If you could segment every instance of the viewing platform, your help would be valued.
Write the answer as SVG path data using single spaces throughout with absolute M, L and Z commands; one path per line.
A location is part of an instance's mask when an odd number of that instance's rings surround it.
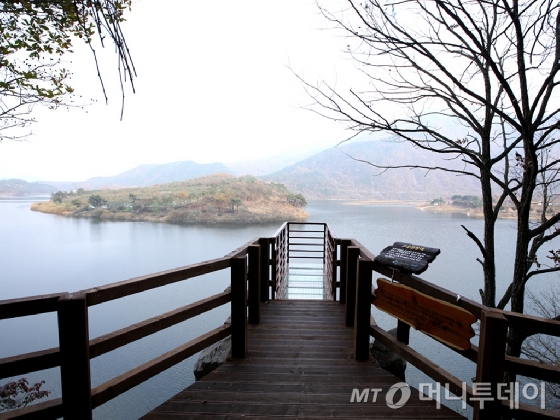
M 208 416 L 216 418 L 267 417 L 405 419 L 461 419 L 466 412 L 458 413 L 426 397 L 377 365 L 370 357 L 370 342 L 372 338 L 416 367 L 441 387 L 471 406 L 474 419 L 494 420 L 506 416 L 522 419 L 560 419 L 560 412 L 500 397 L 505 372 L 560 384 L 560 370 L 558 366 L 505 355 L 506 338 L 510 328 L 560 337 L 560 322 L 486 307 L 422 279 L 385 265 L 355 239 L 337 238 L 326 223 L 290 223 L 283 225 L 273 236 L 256 238 L 221 258 L 72 293 L 62 293 L 0 301 L 0 320 L 52 312 L 58 316 L 58 347 L 0 359 L 0 379 L 19 377 L 31 372 L 60 367 L 62 397 L 39 402 L 21 409 L 0 413 L 0 419 L 92 419 L 92 410 L 230 335 L 233 359 L 145 415 L 143 419 L 175 419 Z M 226 272 L 231 280 L 230 286 L 222 292 L 102 336 L 89 339 L 88 307 L 164 286 L 220 271 Z M 223 305 L 230 307 L 228 322 L 95 387 L 91 386 L 90 360 Z M 410 325 L 428 334 L 477 366 L 473 384 L 486 384 L 489 390 L 482 404 L 480 392 L 408 345 Z M 395 317 L 396 337 L 377 325 L 372 315 L 372 304 Z M 473 322 L 479 322 L 479 344 L 471 343 Z M 374 274 L 391 280 L 377 280 L 374 292 Z
M 262 305 L 260 324 L 249 325 L 247 337 L 247 357 L 226 363 L 149 413 L 142 420 L 191 418 L 200 415 L 216 418 L 267 418 L 284 417 L 311 418 L 426 419 L 465 419 L 461 415 L 444 406 L 437 410 L 435 401 L 420 401 L 418 391 L 414 389 L 405 406 L 397 410 L 389 408 L 386 402 L 387 392 L 391 386 L 403 381 L 368 360 L 358 361 L 353 357 L 353 330 L 345 326 L 345 309 L 338 302 L 313 300 L 275 300 Z M 365 388 L 369 391 L 365 400 L 351 397 L 355 389 L 361 394 Z M 371 388 L 381 388 L 375 399 Z

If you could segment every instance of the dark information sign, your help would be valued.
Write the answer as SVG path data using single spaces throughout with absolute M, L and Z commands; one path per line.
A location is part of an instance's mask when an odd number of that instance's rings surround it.
M 395 242 L 393 245 L 385 248 L 381 252 L 374 260 L 389 267 L 395 268 L 399 270 L 416 274 L 419 274 L 425 271 L 428 267 L 429 263 L 433 261 L 440 252 L 440 250 L 436 248 L 432 248 L 421 246 L 400 242 Z

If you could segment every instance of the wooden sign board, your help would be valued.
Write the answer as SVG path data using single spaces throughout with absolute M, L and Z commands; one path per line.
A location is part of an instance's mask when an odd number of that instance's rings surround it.
M 374 260 L 389 267 L 395 268 L 401 271 L 419 274 L 426 270 L 428 266 L 440 252 L 440 250 L 436 248 L 432 248 L 416 245 L 400 242 L 395 242 L 393 245 L 385 248 L 381 252 Z
M 471 325 L 476 321 L 476 316 L 464 309 L 422 293 L 405 285 L 394 283 L 384 279 L 378 279 L 373 304 L 379 309 L 384 311 L 415 328 L 452 347 L 461 350 L 468 350 L 471 346 L 470 340 L 475 334 Z

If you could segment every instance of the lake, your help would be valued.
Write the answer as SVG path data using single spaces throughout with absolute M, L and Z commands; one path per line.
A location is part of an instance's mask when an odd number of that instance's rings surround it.
M 0 300 L 57 292 L 75 291 L 220 257 L 256 237 L 273 235 L 279 223 L 245 226 L 185 226 L 138 222 L 104 222 L 88 219 L 77 219 L 32 212 L 28 206 L 38 198 L 15 199 L 0 197 Z M 421 211 L 412 206 L 379 205 L 351 205 L 336 201 L 311 201 L 307 208 L 310 222 L 327 222 L 338 238 L 355 238 L 375 254 L 397 240 L 441 249 L 441 254 L 420 277 L 479 302 L 479 290 L 483 285 L 477 249 L 461 228 L 461 223 L 477 234 L 482 233 L 482 220 L 456 214 Z M 221 271 L 89 308 L 90 339 L 223 291 L 229 284 L 229 271 Z M 187 321 L 92 360 L 92 386 L 96 386 L 189 340 L 222 324 L 229 314 L 229 306 L 225 305 L 195 319 Z M 95 410 L 95 419 L 136 419 L 195 381 L 191 368 L 196 360 L 195 355 Z M 58 346 L 56 314 L 45 314 L 13 320 L 0 321 L 0 358 Z M 431 358 L 463 380 L 474 377 L 474 366 L 423 334 L 411 331 L 411 346 L 421 352 L 429 352 Z M 497 226 L 498 297 L 503 293 L 512 274 L 515 221 L 499 219 Z M 61 396 L 58 368 L 26 375 L 30 381 L 46 380 L 44 389 L 53 391 L 52 398 Z M 409 365 L 406 381 L 413 386 L 430 380 Z M 531 290 L 545 290 L 558 276 L 551 274 L 530 285 Z M 395 328 L 396 320 L 374 310 L 375 319 L 384 328 Z

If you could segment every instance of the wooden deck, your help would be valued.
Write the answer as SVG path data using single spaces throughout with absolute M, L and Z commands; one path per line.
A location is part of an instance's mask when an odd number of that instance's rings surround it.
M 401 380 L 369 361 L 356 361 L 353 357 L 353 329 L 345 326 L 344 305 L 331 301 L 289 300 L 274 300 L 261 305 L 261 324 L 248 326 L 248 357 L 227 363 L 144 416 L 143 420 L 188 418 L 198 416 L 210 416 L 216 418 L 237 418 L 241 417 L 262 418 L 285 417 L 316 418 L 425 419 L 464 419 L 461 415 L 443 406 L 436 410 L 435 401 L 419 401 L 418 390 L 412 389 L 412 396 L 403 408 L 392 409 L 387 406 L 385 397 L 388 389 Z M 373 403 L 371 392 L 367 402 L 349 403 L 354 387 L 361 391 L 366 388 L 383 388 Z M 400 399 L 400 393 L 396 394 L 396 400 Z

